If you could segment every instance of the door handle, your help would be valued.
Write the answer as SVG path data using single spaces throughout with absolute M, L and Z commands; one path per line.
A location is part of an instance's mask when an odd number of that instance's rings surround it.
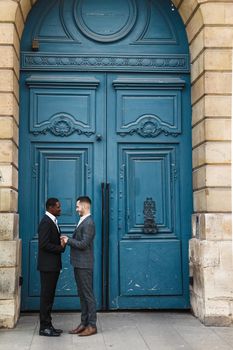
M 108 308 L 109 290 L 109 255 L 109 194 L 110 184 L 108 183 L 101 183 L 101 195 L 102 209 L 101 213 L 102 229 L 101 227 L 102 235 L 102 310 L 107 310 Z

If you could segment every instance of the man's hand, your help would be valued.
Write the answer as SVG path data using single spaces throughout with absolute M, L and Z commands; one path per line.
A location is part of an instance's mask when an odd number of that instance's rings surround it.
M 61 244 L 63 247 L 67 244 L 68 238 L 67 236 L 62 236 L 60 237 L 61 241 Z

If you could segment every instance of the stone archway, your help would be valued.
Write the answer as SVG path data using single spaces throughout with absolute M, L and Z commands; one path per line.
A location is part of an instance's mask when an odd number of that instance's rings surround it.
M 190 242 L 191 303 L 194 313 L 206 324 L 227 324 L 231 322 L 232 292 L 231 288 L 233 280 L 231 230 L 230 149 L 231 86 L 232 66 L 232 58 L 231 51 L 233 39 L 232 18 L 232 12 L 233 4 L 220 1 L 212 3 L 208 1 L 204 2 L 200 0 L 173 0 L 185 24 L 190 45 L 192 88 L 193 152 L 193 184 L 194 198 L 193 237 Z M 19 66 L 20 40 L 28 13 L 36 1 L 30 0 L 15 1 L 3 0 L 0 4 L 0 72 L 1 76 L 0 83 L 0 195 L 0 242 L 2 254 L 0 260 L 0 303 L 1 307 L 0 320 L 0 326 L 13 327 L 18 318 L 20 301 L 20 288 L 19 284 L 21 247 L 18 232 L 18 201 L 17 197 L 18 185 L 18 135 L 19 113 Z

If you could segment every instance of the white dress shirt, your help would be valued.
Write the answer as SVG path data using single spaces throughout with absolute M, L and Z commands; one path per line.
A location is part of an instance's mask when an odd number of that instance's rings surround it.
M 89 213 L 85 215 L 80 217 L 80 219 L 77 225 L 77 228 L 89 215 L 90 217 L 91 213 Z
M 54 215 L 47 211 L 46 212 L 45 214 L 54 222 L 57 227 L 57 228 L 59 232 L 59 228 L 58 224 L 57 219 Z

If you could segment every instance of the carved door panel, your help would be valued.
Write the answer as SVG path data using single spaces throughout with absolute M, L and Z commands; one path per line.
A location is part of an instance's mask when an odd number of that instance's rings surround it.
M 107 118 L 108 126 L 107 162 L 108 180 L 110 188 L 109 195 L 110 210 L 109 227 L 110 264 L 109 279 L 109 307 L 113 309 L 122 308 L 183 308 L 188 307 L 188 279 L 184 272 L 188 263 L 187 248 L 188 244 L 187 233 L 190 223 L 187 214 L 191 207 L 191 184 L 185 177 L 186 172 L 191 169 L 191 156 L 186 150 L 189 140 L 187 133 L 181 131 L 186 129 L 188 124 L 185 118 L 185 110 L 187 106 L 185 100 L 185 79 L 168 77 L 162 78 L 151 75 L 129 74 L 110 74 L 108 78 L 108 114 Z M 144 202 L 150 197 L 155 203 L 155 221 L 157 229 L 157 233 L 144 233 Z M 112 113 L 112 107 L 115 103 L 115 111 Z

